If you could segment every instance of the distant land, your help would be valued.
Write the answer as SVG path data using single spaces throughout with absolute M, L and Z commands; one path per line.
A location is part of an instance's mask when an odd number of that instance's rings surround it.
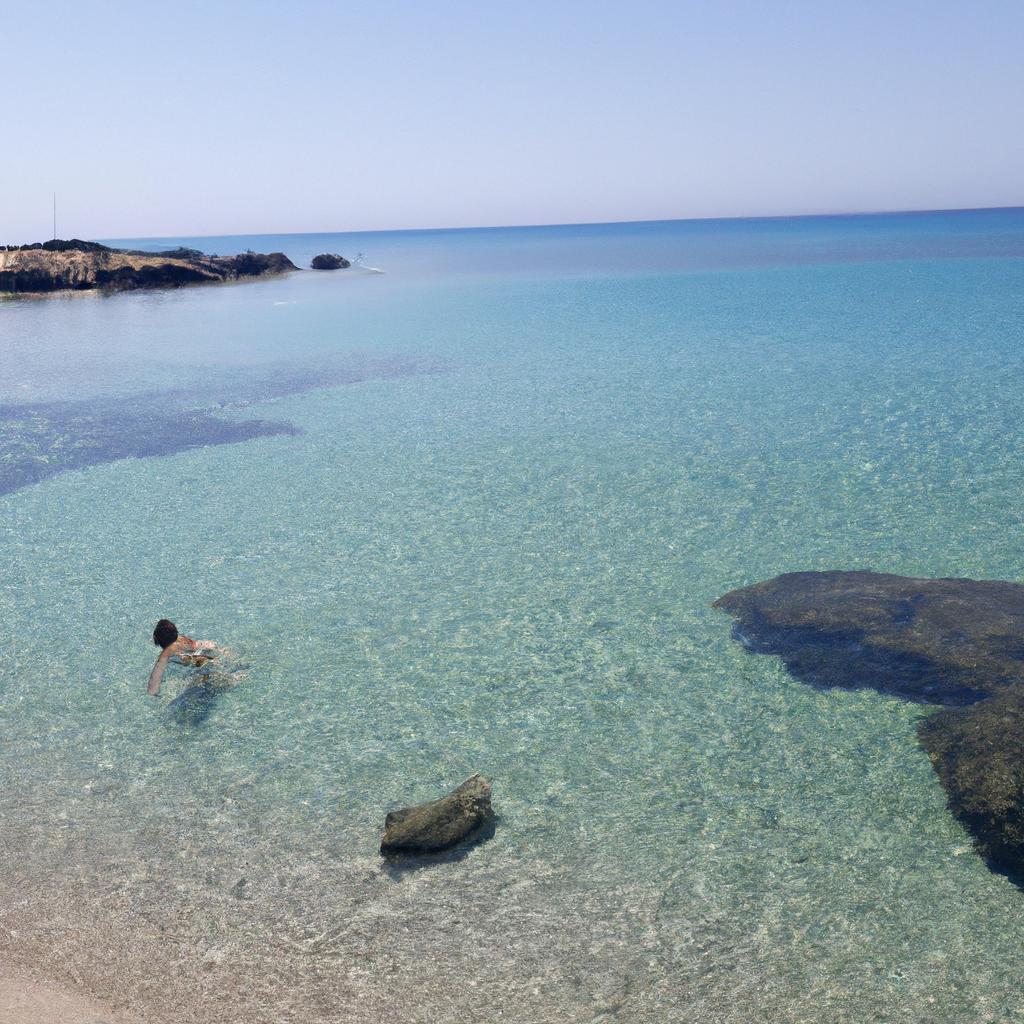
M 169 288 L 195 284 L 205 284 L 286 273 L 298 269 L 284 253 L 265 254 L 249 252 L 231 256 L 210 256 L 193 249 L 181 248 L 154 253 L 112 248 L 95 242 L 55 239 L 49 242 L 17 246 L 0 246 L 0 292 L 20 294 L 42 294 L 63 291 L 119 291 L 143 288 Z

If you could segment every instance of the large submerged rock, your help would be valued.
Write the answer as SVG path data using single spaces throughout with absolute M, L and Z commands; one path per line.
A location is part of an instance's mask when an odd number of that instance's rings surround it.
M 794 677 L 818 686 L 869 687 L 945 708 L 921 721 L 918 734 L 948 795 L 950 807 L 974 837 L 981 853 L 997 866 L 1024 878 L 1024 586 L 1011 582 L 958 579 L 918 579 L 878 573 L 833 571 L 791 573 L 723 595 L 714 605 L 736 616 L 735 634 L 751 651 L 779 655 Z
M 204 255 L 196 250 L 180 248 L 159 253 L 114 249 L 97 243 L 71 239 L 13 247 L 0 247 L 0 292 L 25 293 L 45 293 L 70 290 L 100 290 L 113 291 L 158 287 L 177 287 L 190 284 L 213 283 L 284 273 L 298 269 L 283 253 L 264 254 L 251 252 L 225 257 Z
M 793 675 L 805 681 L 831 686 L 870 687 L 919 701 L 948 705 L 968 705 L 1012 683 L 1024 683 L 1024 586 L 1015 583 L 961 579 L 918 579 L 871 572 L 796 572 L 725 594 L 714 605 L 737 615 L 737 635 L 750 649 L 780 655 Z
M 388 813 L 385 820 L 385 829 L 380 851 L 385 856 L 441 852 L 480 834 L 493 818 L 491 803 L 491 785 L 487 779 L 478 774 L 468 779 L 444 798 Z

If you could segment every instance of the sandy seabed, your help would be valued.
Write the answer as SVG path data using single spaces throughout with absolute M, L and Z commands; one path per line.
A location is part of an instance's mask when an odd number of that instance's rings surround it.
M 0 1024 L 127 1024 L 126 1018 L 101 1005 L 88 996 L 4 965 L 0 970 Z

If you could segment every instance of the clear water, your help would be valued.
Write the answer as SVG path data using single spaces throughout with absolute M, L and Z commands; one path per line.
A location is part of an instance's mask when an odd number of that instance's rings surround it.
M 975 857 L 914 737 L 919 708 L 869 692 L 817 692 L 790 679 L 775 659 L 746 655 L 710 602 L 726 590 L 791 569 L 867 567 L 900 573 L 1024 579 L 1021 496 L 1024 467 L 1024 210 L 953 214 L 167 241 L 218 251 L 282 249 L 304 264 L 315 251 L 362 252 L 387 274 L 306 274 L 237 286 L 0 304 L 0 403 L 157 410 L 184 401 L 213 415 L 288 423 L 302 432 L 91 465 L 0 496 L 0 949 L 158 1021 L 859 1022 L 1001 1022 L 1024 1017 L 1024 893 Z M 385 810 L 438 795 L 476 770 L 491 777 L 500 821 L 494 838 L 460 859 L 399 873 L 376 853 Z M 251 669 L 194 725 L 168 711 L 188 679 L 170 676 L 159 700 L 145 698 L 153 622 L 165 614 L 192 635 L 228 643 Z M 277 394 L 265 384 L 291 372 L 306 384 Z

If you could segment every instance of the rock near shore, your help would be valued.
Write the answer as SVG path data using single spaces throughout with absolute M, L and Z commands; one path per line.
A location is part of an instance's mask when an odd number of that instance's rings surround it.
M 491 784 L 482 775 L 474 775 L 446 796 L 434 801 L 390 812 L 386 816 L 384 834 L 380 849 L 381 854 L 386 856 L 434 853 L 449 849 L 466 840 L 476 837 L 493 818 L 491 803 Z
M 950 808 L 972 835 L 980 852 L 995 866 L 1024 881 L 1024 586 L 1012 582 L 959 579 L 915 579 L 876 572 L 795 572 L 725 594 L 714 605 L 736 616 L 736 636 L 753 652 L 779 655 L 794 677 L 817 686 L 868 687 L 919 702 L 945 706 L 919 723 L 918 734 L 948 797 Z

